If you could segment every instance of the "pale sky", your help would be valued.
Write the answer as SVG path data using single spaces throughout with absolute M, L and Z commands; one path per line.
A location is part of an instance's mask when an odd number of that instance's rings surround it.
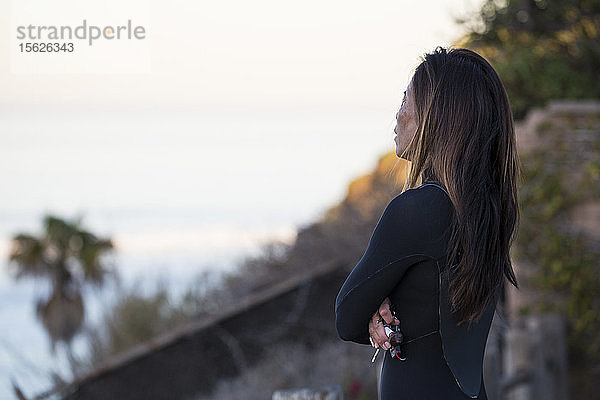
M 382 1 L 312 0 L 293 2 L 277 0 L 223 1 L 88 0 L 12 0 L 0 2 L 0 51 L 4 56 L 0 68 L 0 180 L 9 188 L 0 199 L 0 213 L 5 218 L 16 213 L 39 214 L 46 210 L 68 215 L 78 211 L 92 213 L 110 209 L 151 207 L 146 214 L 192 208 L 203 214 L 229 215 L 235 209 L 247 216 L 280 213 L 284 229 L 293 221 L 312 219 L 320 211 L 343 198 L 349 180 L 372 169 L 378 157 L 393 149 L 394 117 L 411 74 L 422 55 L 439 45 L 448 46 L 462 34 L 452 17 L 475 9 L 476 0 Z M 19 7 L 40 13 L 31 23 L 61 25 L 68 10 L 76 14 L 81 6 L 97 7 L 94 12 L 84 9 L 90 20 L 112 22 L 114 18 L 102 18 L 107 9 L 135 22 L 142 18 L 140 4 L 145 8 L 147 41 L 151 48 L 150 73 L 119 74 L 16 74 L 11 72 L 13 46 Z M 14 226 L 25 226 L 25 217 L 15 217 Z M 113 231 L 123 231 L 125 226 L 115 226 Z M 46 55 L 34 54 L 43 63 Z M 40 3 L 50 11 L 40 11 Z M 75 10 L 65 9 L 68 2 Z
M 0 201 L 0 212 L 85 211 L 123 207 L 227 207 L 243 209 L 250 215 L 259 208 L 284 215 L 308 216 L 341 199 L 350 180 L 370 170 L 380 155 L 392 149 L 394 117 L 411 74 L 422 55 L 439 45 L 448 46 L 462 34 L 452 18 L 477 9 L 475 0 L 382 1 L 314 0 L 295 2 L 276 0 L 175 1 L 135 0 L 123 1 L 71 0 L 13 0 L 0 2 L 0 51 L 4 56 L 0 71 L 0 179 L 10 188 Z M 16 12 L 23 7 L 35 24 L 61 25 L 67 13 L 90 15 L 91 20 L 112 22 L 114 17 L 105 18 L 106 9 L 134 22 L 146 17 L 146 42 L 151 48 L 150 73 L 16 74 L 10 71 L 15 32 L 10 26 L 23 23 Z M 48 7 L 49 13 L 39 11 L 40 4 Z M 41 62 L 46 55 L 34 54 Z
M 0 65 L 0 107 L 23 105 L 99 105 L 168 106 L 234 105 L 268 107 L 293 106 L 324 107 L 377 107 L 399 101 L 409 78 L 409 73 L 418 63 L 418 57 L 438 45 L 448 45 L 461 34 L 451 17 L 465 10 L 473 10 L 478 1 L 456 0 L 405 1 L 387 0 L 372 2 L 341 0 L 310 0 L 293 2 L 277 0 L 167 1 L 148 0 L 151 22 L 147 30 L 147 39 L 151 46 L 151 72 L 147 74 L 63 75 L 12 75 L 6 57 Z M 0 2 L 0 44 L 0 52 L 7 57 L 10 44 L 9 38 L 10 8 L 11 1 Z M 48 23 L 52 23 L 52 16 L 48 15 Z

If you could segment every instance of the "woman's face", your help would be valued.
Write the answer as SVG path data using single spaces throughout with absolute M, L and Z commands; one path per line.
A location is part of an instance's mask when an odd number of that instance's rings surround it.
M 412 78 L 404 94 L 404 98 L 401 106 L 396 116 L 396 125 L 394 129 L 396 135 L 394 138 L 396 145 L 396 155 L 401 158 L 406 158 L 401 155 L 405 150 L 416 133 L 417 127 L 414 105 L 414 98 L 412 88 Z

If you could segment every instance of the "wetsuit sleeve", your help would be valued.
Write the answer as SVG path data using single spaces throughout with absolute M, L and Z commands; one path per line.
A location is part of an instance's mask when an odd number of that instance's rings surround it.
M 448 221 L 445 211 L 448 202 L 440 196 L 439 188 L 422 188 L 409 190 L 395 197 L 385 208 L 372 234 L 367 248 L 362 257 L 350 273 L 337 295 L 335 308 L 336 318 L 336 327 L 339 337 L 344 340 L 365 344 L 369 344 L 368 322 L 371 317 L 386 297 L 388 297 L 408 269 L 417 263 L 437 256 L 439 238 Z

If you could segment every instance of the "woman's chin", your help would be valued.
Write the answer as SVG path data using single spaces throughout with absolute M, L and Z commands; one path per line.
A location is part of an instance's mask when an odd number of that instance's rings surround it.
M 403 159 L 407 161 L 411 161 L 407 158 L 407 155 L 402 153 L 404 152 L 403 151 L 401 152 L 397 147 L 395 153 L 396 154 L 398 158 Z
M 403 150 L 402 150 L 397 146 L 396 145 L 395 152 L 398 158 L 404 158 L 402 154 Z

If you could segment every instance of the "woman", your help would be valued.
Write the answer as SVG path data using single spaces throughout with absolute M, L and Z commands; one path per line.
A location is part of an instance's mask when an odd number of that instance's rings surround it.
M 518 289 L 509 253 L 519 221 L 517 186 L 521 178 L 516 149 L 512 115 L 505 90 L 497 74 L 486 60 L 471 50 L 459 48 L 446 49 L 439 47 L 423 57 L 407 88 L 395 129 L 396 155 L 410 161 L 410 171 L 401 193 L 389 202 L 372 233 L 367 249 L 342 286 L 336 300 L 336 328 L 341 339 L 381 348 L 384 358 L 380 383 L 381 399 L 487 399 L 482 372 L 485 346 L 495 308 L 504 288 L 504 276 Z M 383 325 L 400 330 L 403 336 L 402 344 L 394 348 L 386 332 Z

